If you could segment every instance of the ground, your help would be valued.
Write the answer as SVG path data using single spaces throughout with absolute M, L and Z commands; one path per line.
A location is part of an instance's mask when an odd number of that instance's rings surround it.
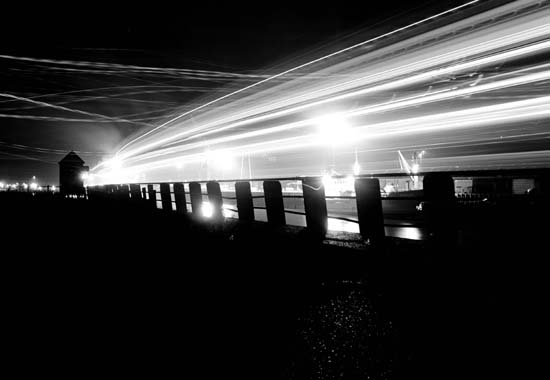
M 171 374 L 193 378 L 316 379 L 491 378 L 506 374 L 528 374 L 537 359 L 533 341 L 542 325 L 538 318 L 542 294 L 543 251 L 531 239 L 539 239 L 544 226 L 512 221 L 522 212 L 510 210 L 486 219 L 478 218 L 471 224 L 484 231 L 453 245 L 388 239 L 384 248 L 375 249 L 360 242 L 335 244 L 316 240 L 301 229 L 273 229 L 262 223 L 241 225 L 232 220 L 222 225 L 198 223 L 193 218 L 149 209 L 146 205 L 39 197 L 22 194 L 1 194 L 2 233 L 3 343 L 6 363 L 22 377 L 33 374 L 78 375 L 152 375 L 156 377 Z

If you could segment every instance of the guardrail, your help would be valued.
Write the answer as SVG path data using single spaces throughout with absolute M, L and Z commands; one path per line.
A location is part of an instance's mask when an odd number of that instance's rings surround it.
M 511 191 L 516 179 L 533 185 L 531 189 L 547 195 L 550 169 L 526 169 L 521 170 L 502 170 L 435 172 L 417 173 L 422 189 L 417 191 L 398 191 L 389 195 L 382 193 L 380 186 L 380 180 L 408 178 L 404 173 L 386 173 L 354 177 L 351 195 L 326 194 L 322 177 L 298 177 L 178 182 L 115 184 L 87 187 L 87 195 L 89 199 L 111 198 L 121 200 L 125 199 L 148 204 L 152 207 L 184 213 L 190 213 L 216 221 L 223 220 L 223 216 L 233 216 L 244 222 L 258 220 L 258 211 L 270 225 L 279 226 L 287 224 L 287 219 L 295 215 L 305 218 L 305 226 L 314 235 L 323 237 L 327 234 L 329 219 L 357 225 L 362 238 L 373 244 L 381 243 L 385 237 L 385 227 L 404 226 L 392 222 L 392 208 L 400 209 L 399 203 L 407 203 L 408 226 L 425 228 L 433 235 L 445 235 L 444 229 L 452 225 L 450 221 L 457 207 L 475 207 L 484 205 L 488 200 L 527 196 L 525 192 L 516 195 Z M 495 184 L 492 191 L 486 193 L 456 192 L 455 182 L 468 179 L 482 183 L 487 191 L 487 184 Z M 346 177 L 331 177 L 338 180 Z M 286 187 L 292 184 L 292 191 Z

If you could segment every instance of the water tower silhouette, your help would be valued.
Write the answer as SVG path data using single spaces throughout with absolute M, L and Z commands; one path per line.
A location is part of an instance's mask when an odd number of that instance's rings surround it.
M 85 190 L 83 180 L 83 174 L 88 173 L 89 167 L 84 165 L 85 162 L 73 151 L 72 151 L 64 157 L 59 163 L 60 175 L 59 174 L 60 186 L 60 193 L 64 196 L 70 195 L 81 196 L 85 195 Z

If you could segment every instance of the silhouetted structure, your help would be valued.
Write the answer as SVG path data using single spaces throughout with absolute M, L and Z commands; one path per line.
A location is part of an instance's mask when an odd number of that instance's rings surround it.
M 83 180 L 83 174 L 88 172 L 89 168 L 84 165 L 84 161 L 73 151 L 72 151 L 59 162 L 60 176 L 60 192 L 63 196 L 72 195 L 81 196 L 85 194 L 85 190 Z

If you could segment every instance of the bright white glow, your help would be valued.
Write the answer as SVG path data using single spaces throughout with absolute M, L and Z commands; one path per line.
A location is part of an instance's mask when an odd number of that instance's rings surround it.
M 116 156 L 111 159 L 107 161 L 106 166 L 111 169 L 113 170 L 117 170 L 121 168 L 122 166 L 122 160 L 120 157 Z
M 4 188 L 5 186 L 4 182 L 0 182 L 0 188 Z
M 454 144 L 475 143 L 478 135 L 490 142 L 495 135 L 518 136 L 524 124 L 535 125 L 550 116 L 547 105 L 550 100 L 542 91 L 550 79 L 550 65 L 542 58 L 550 49 L 547 15 L 548 5 L 535 0 L 523 0 L 505 4 L 423 33 L 406 34 L 395 43 L 377 46 L 365 44 L 364 48 L 339 57 L 330 54 L 331 60 L 313 61 L 309 71 L 300 70 L 292 75 L 269 77 L 278 79 L 236 96 L 239 91 L 229 95 L 234 101 L 227 99 L 213 107 L 201 106 L 190 112 L 201 110 L 192 121 L 179 115 L 169 129 L 155 128 L 129 143 L 120 150 L 121 170 L 115 172 L 105 163 L 97 169 L 99 183 L 127 181 L 144 172 L 158 180 L 172 179 L 179 164 L 191 164 L 186 176 L 204 176 L 204 171 L 197 174 L 207 161 L 208 169 L 224 170 L 237 165 L 229 157 L 241 157 L 243 153 L 264 155 L 259 161 L 257 172 L 262 173 L 262 159 L 267 151 L 304 155 L 319 153 L 319 144 L 333 146 L 343 143 L 341 149 L 334 151 L 341 157 L 368 141 L 377 140 L 386 152 L 440 144 Z M 305 167 L 307 161 L 297 157 L 296 161 L 274 170 L 290 175 L 302 175 L 307 169 L 319 174 L 321 163 L 315 163 L 315 169 Z M 442 160 L 441 156 L 425 163 L 423 167 L 430 167 Z M 361 171 L 357 158 L 351 169 L 356 175 Z M 207 156 L 205 149 L 225 153 Z M 240 160 L 241 173 L 246 172 L 246 162 Z M 322 118 L 318 116 L 335 110 L 339 112 Z M 531 137 L 534 126 L 529 130 L 521 133 Z M 354 162 L 342 160 L 338 164 L 348 165 Z M 373 161 L 368 170 L 378 170 Z
M 353 138 L 353 132 L 344 115 L 335 114 L 333 115 L 329 115 L 316 119 L 315 124 L 317 125 L 319 142 L 324 145 L 338 145 L 350 142 Z
M 28 184 L 24 183 L 23 184 L 23 188 L 26 189 L 28 188 Z
M 415 174 L 419 172 L 419 164 L 415 163 L 412 166 L 412 173 Z
M 328 230 L 331 231 L 344 231 L 354 233 L 359 233 L 359 227 L 358 223 L 349 222 L 331 218 L 328 218 Z
M 89 177 L 89 173 L 87 172 L 82 172 L 80 176 L 82 180 L 86 181 Z
M 473 0 L 469 2 L 418 21 L 392 31 L 364 41 L 316 59 L 269 77 L 265 79 L 220 97 L 182 114 L 158 126 L 124 145 L 118 152 L 119 153 L 130 145 L 163 127 L 189 114 L 209 106 L 226 98 L 231 97 L 252 88 L 267 82 L 312 65 L 349 51 L 366 45 L 389 36 L 393 35 L 435 19 L 456 11 L 462 8 L 467 7 L 478 2 L 480 0 Z
M 38 186 L 37 183 L 33 182 L 30 184 L 30 189 L 33 190 L 37 190 Z
M 203 201 L 201 210 L 204 217 L 209 218 L 213 215 L 213 208 L 210 202 L 204 202 Z
M 55 192 L 56 191 L 56 187 L 54 184 L 51 188 L 52 192 Z
M 358 162 L 359 161 L 355 161 L 354 165 L 353 166 L 353 174 L 356 176 L 360 174 L 361 168 Z
M 235 206 L 227 204 L 223 204 L 223 216 L 231 218 L 231 217 L 235 217 L 235 212 L 229 209 L 232 208 L 236 208 Z
M 393 184 L 386 184 L 383 189 L 386 194 L 389 194 L 395 192 L 395 188 Z
M 229 152 L 225 151 L 206 151 L 205 154 L 206 160 L 208 165 L 212 165 L 214 168 L 222 170 L 231 170 L 234 166 L 234 160 L 232 156 Z
M 322 182 L 324 186 L 326 192 L 326 189 L 332 186 L 333 181 L 331 176 L 327 174 L 322 177 Z

